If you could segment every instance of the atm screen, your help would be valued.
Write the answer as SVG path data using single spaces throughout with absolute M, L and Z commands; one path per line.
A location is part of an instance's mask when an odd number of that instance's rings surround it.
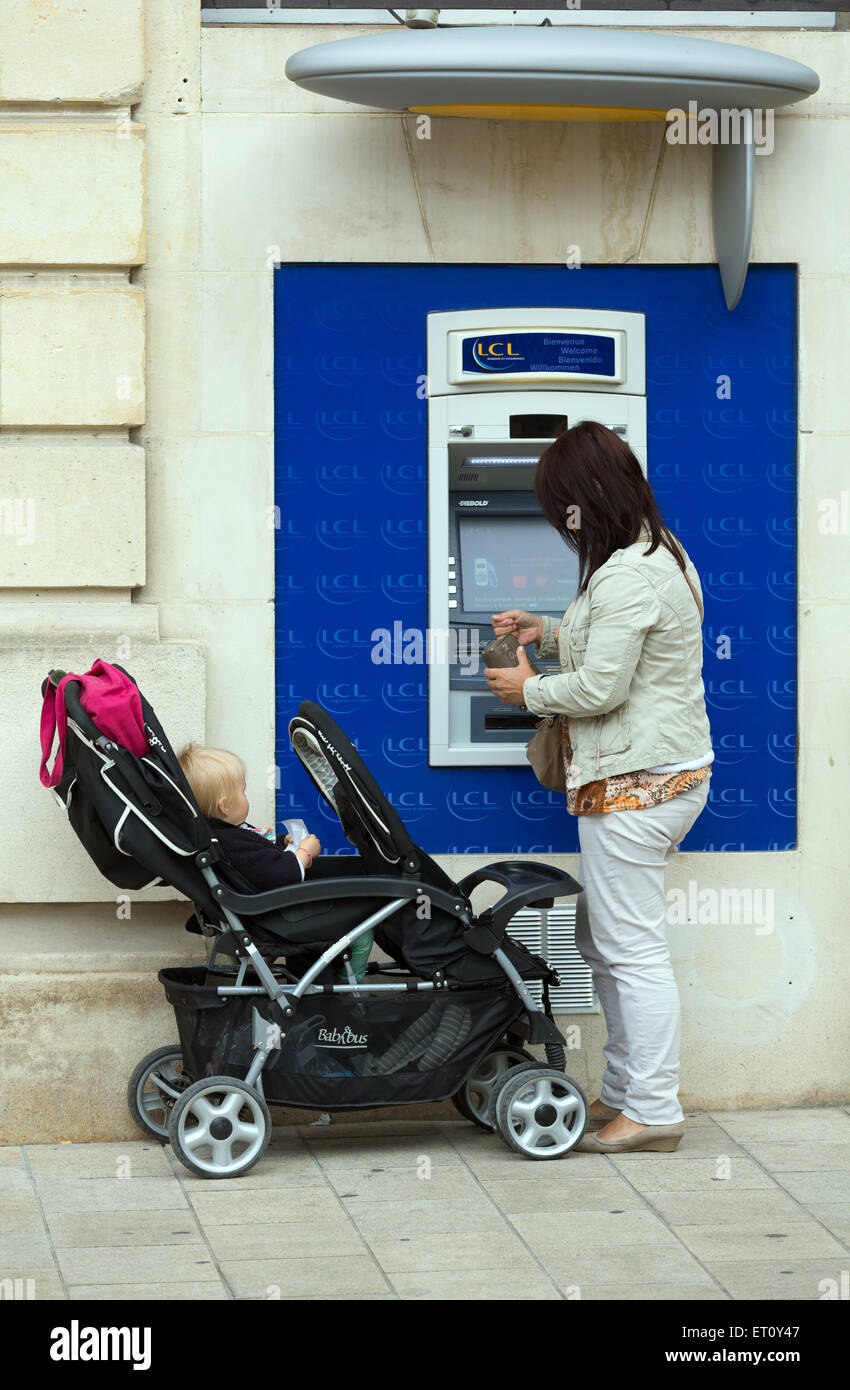
M 485 518 L 463 516 L 459 518 L 460 572 L 463 611 L 489 613 L 511 608 L 518 608 L 534 612 L 562 613 L 575 598 L 579 560 L 542 516 L 491 516 Z

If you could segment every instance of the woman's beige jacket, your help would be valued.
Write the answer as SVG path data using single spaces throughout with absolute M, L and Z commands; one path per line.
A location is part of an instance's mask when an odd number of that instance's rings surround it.
M 586 591 L 569 606 L 560 623 L 544 615 L 542 642 L 535 648 L 541 657 L 560 657 L 561 673 L 535 675 L 523 683 L 523 699 L 528 709 L 539 714 L 566 713 L 573 754 L 567 781 L 569 790 L 617 773 L 705 758 L 712 750 L 702 675 L 702 593 L 698 573 L 686 555 L 687 573 L 700 599 L 700 608 L 678 564 L 663 546 L 646 556 L 646 540 L 642 539 L 613 553 L 591 578 Z

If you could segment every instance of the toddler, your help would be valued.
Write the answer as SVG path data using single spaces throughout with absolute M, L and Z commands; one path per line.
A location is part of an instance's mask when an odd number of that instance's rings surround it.
M 320 864 L 314 867 L 314 861 L 321 853 L 321 845 L 316 835 L 308 834 L 294 847 L 291 835 L 273 837 L 273 831 L 260 829 L 248 822 L 249 805 L 246 795 L 246 769 L 242 759 L 227 750 L 190 743 L 178 754 L 178 760 L 202 813 L 210 823 L 229 863 L 259 892 L 303 881 L 312 870 L 312 876 L 322 877 Z M 351 946 L 351 967 L 357 980 L 362 980 L 373 941 L 372 932 L 367 932 Z M 338 981 L 347 982 L 344 964 L 337 973 Z

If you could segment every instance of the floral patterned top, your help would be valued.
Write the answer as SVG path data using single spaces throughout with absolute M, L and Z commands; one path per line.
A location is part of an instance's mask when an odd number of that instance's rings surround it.
M 701 783 L 711 773 L 711 765 L 694 769 L 686 769 L 676 772 L 651 772 L 646 769 L 619 774 L 587 783 L 577 789 L 567 790 L 567 812 L 574 815 L 598 814 L 613 811 L 641 809 L 658 804 Z M 568 716 L 559 716 L 565 773 L 569 771 L 572 754 L 568 731 Z

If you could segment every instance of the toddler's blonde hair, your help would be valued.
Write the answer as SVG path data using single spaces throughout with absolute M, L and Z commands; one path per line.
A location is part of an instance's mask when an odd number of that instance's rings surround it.
M 240 793 L 246 778 L 245 764 L 236 754 L 220 748 L 204 746 L 190 741 L 178 755 L 178 760 L 189 783 L 202 814 L 207 817 L 220 816 L 219 803 L 222 798 L 230 802 Z

